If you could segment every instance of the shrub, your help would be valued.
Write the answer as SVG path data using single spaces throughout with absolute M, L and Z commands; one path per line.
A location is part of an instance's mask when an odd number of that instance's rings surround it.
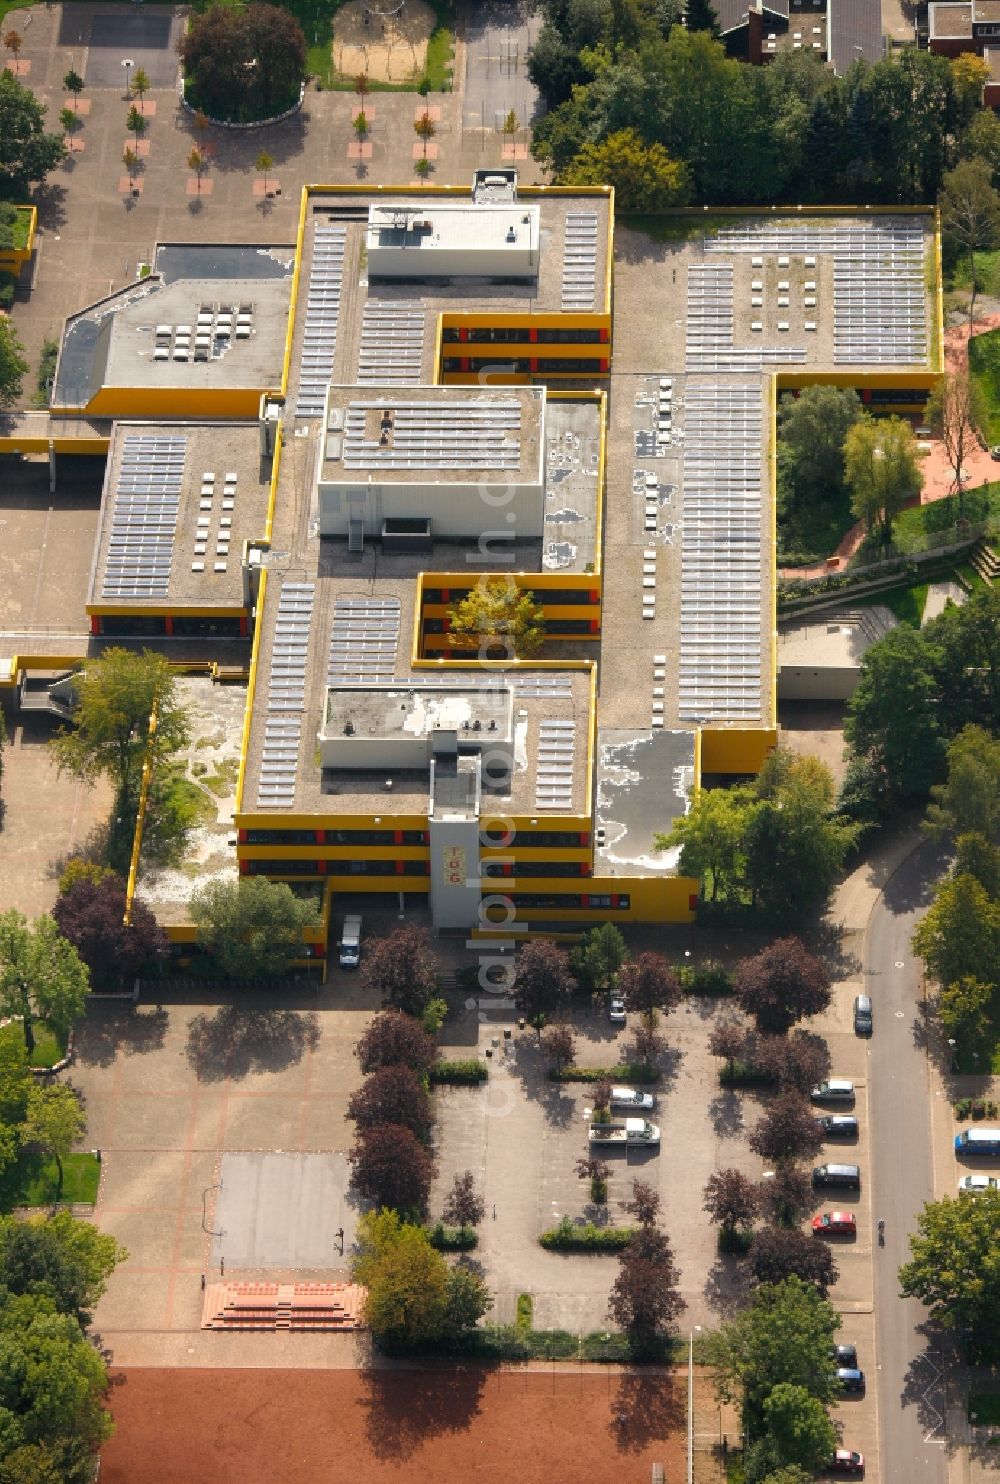
M 743 1229 L 731 1229 L 721 1228 L 718 1233 L 718 1249 L 720 1253 L 725 1254 L 745 1255 L 749 1250 L 755 1234 L 751 1230 Z
M 720 996 L 733 994 L 733 979 L 721 965 L 710 963 L 705 965 L 695 966 L 689 965 L 677 966 L 676 975 L 685 993 L 709 996 Z
M 436 1250 L 444 1252 L 456 1251 L 461 1252 L 473 1250 L 478 1244 L 478 1235 L 472 1227 L 463 1228 L 447 1226 L 440 1220 L 427 1229 L 430 1243 Z
M 429 1082 L 433 1085 L 475 1085 L 487 1080 L 489 1075 L 487 1066 L 475 1059 L 465 1060 L 441 1060 L 432 1064 L 428 1071 Z
M 533 1327 L 533 1296 L 528 1293 L 520 1293 L 517 1298 L 516 1309 L 515 1328 L 521 1331 L 531 1331 Z
M 772 1072 L 763 1070 L 748 1062 L 736 1061 L 721 1068 L 719 1074 L 720 1085 L 727 1087 L 739 1087 L 770 1086 L 775 1084 L 776 1079 Z
M 967 1120 L 970 1116 L 972 1104 L 972 1099 L 966 1097 L 956 1101 L 954 1105 L 954 1115 L 956 1119 L 960 1121 Z
M 599 1227 L 591 1223 L 575 1224 L 569 1216 L 564 1216 L 556 1227 L 551 1228 L 540 1235 L 539 1243 L 547 1250 L 571 1252 L 608 1253 L 619 1252 L 629 1245 L 634 1236 L 634 1228 Z
M 627 1063 L 608 1068 L 567 1067 L 560 1069 L 551 1069 L 548 1074 L 550 1079 L 559 1082 L 574 1082 L 591 1083 L 606 1080 L 616 1083 L 621 1082 L 630 1082 L 642 1084 L 652 1084 L 660 1081 L 660 1071 L 646 1063 Z

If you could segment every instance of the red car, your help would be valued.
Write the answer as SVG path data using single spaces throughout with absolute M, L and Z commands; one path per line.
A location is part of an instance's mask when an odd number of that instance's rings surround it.
M 832 1456 L 827 1467 L 829 1472 L 854 1475 L 861 1475 L 864 1471 L 864 1455 L 857 1451 L 838 1449 Z
M 834 1211 L 822 1213 L 813 1218 L 812 1229 L 815 1235 L 839 1235 L 856 1236 L 856 1221 L 854 1213 Z

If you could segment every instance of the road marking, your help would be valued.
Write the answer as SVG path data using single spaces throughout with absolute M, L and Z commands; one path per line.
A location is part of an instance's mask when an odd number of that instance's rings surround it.
M 923 1439 L 924 1443 L 935 1443 L 939 1446 L 945 1446 L 945 1439 L 935 1437 L 936 1433 L 940 1431 L 944 1423 L 944 1415 L 930 1399 L 931 1392 L 935 1390 L 942 1379 L 943 1373 L 926 1354 L 918 1359 L 925 1362 L 933 1373 L 932 1379 L 926 1388 L 921 1394 L 921 1399 L 925 1404 L 928 1410 L 937 1418 L 937 1422 L 924 1435 Z

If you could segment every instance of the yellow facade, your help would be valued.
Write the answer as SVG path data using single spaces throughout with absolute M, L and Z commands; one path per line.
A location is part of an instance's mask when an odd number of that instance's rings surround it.
M 19 277 L 24 267 L 30 262 L 34 248 L 37 228 L 37 208 L 33 206 L 23 206 L 15 208 L 22 222 L 27 218 L 26 229 L 26 241 L 24 247 L 0 247 L 0 272 L 7 272 Z

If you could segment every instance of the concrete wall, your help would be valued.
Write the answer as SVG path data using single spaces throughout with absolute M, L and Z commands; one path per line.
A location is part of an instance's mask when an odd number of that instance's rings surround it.
M 320 534 L 324 536 L 347 537 L 349 516 L 363 517 L 365 537 L 379 537 L 384 518 L 430 517 L 433 539 L 478 539 L 484 532 L 494 532 L 498 524 L 495 491 L 502 488 L 504 517 L 523 539 L 538 539 L 542 534 L 544 523 L 544 491 L 538 482 L 502 482 L 499 478 L 494 481 L 403 483 L 319 483 Z

